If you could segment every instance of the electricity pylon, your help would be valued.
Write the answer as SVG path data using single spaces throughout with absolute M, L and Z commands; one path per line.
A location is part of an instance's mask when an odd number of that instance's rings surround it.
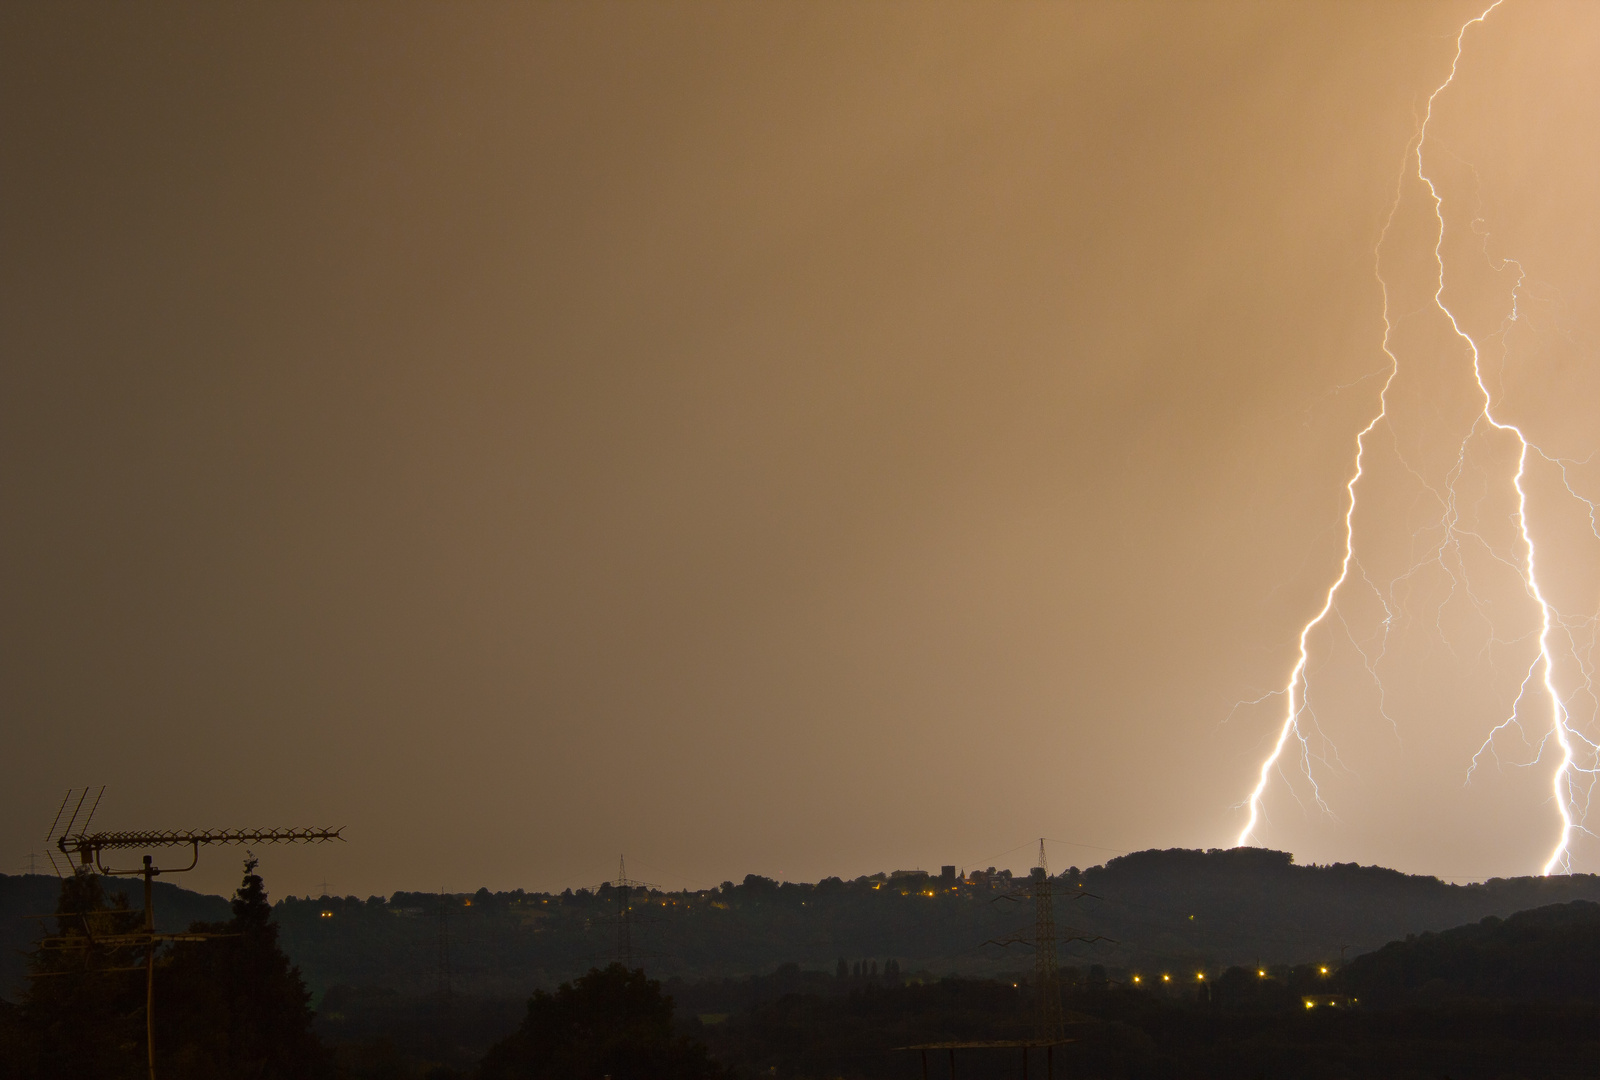
M 1031 871 L 1035 909 L 1035 948 L 1036 1018 L 1036 1038 L 1043 1042 L 1054 1042 L 1064 1038 L 1058 959 L 1053 911 L 1053 893 L 1047 865 L 1044 842 L 1041 838 L 1038 864 Z
M 625 869 L 625 858 L 619 854 L 619 874 L 617 879 L 601 884 L 611 886 L 618 891 L 620 909 L 619 914 L 617 942 L 617 956 L 625 967 L 632 968 L 635 952 L 631 939 L 631 890 L 638 888 L 650 889 L 660 887 L 653 884 L 628 878 Z
M 983 943 L 1005 946 L 1018 944 L 1033 947 L 1035 954 L 1035 1040 L 1043 1046 L 1064 1040 L 1064 1019 L 1062 1010 L 1057 945 L 1053 906 L 1054 902 L 1053 886 L 1048 872 L 1044 841 L 1041 837 L 1038 863 L 1031 871 L 1029 892 L 1015 892 L 1001 895 L 995 900 L 1023 901 L 1031 894 L 1035 910 L 1035 920 L 1032 928 L 1021 928 L 1002 938 L 992 939 Z M 1093 943 L 1103 941 L 1115 943 L 1114 939 L 1069 928 L 1071 932 L 1066 940 Z M 1074 893 L 1074 900 L 1090 894 Z

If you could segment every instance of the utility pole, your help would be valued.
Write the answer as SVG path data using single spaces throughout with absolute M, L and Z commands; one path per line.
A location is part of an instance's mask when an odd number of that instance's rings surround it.
M 450 956 L 449 923 L 449 898 L 441 887 L 437 912 L 438 921 L 436 987 L 438 1002 L 438 1053 L 442 1063 L 448 1054 L 452 1040 L 452 991 Z
M 197 866 L 199 846 L 216 844 L 315 843 L 342 840 L 341 829 L 304 829 L 87 832 L 104 791 L 102 787 L 81 828 L 76 824 L 88 792 L 85 788 L 68 822 L 54 844 L 70 863 L 76 857 L 73 873 L 86 874 L 97 871 L 105 876 L 139 876 L 143 878 L 144 919 L 142 931 L 133 934 L 93 935 L 85 918 L 86 944 L 145 948 L 147 1065 L 149 1080 L 155 1080 L 153 1004 L 154 959 L 161 941 L 201 940 L 224 935 L 202 934 L 156 934 L 153 906 L 153 879 L 161 874 L 188 872 Z M 156 867 L 152 855 L 144 854 L 140 869 L 114 869 L 102 863 L 103 851 L 191 846 L 191 863 L 183 867 Z M 74 943 L 59 939 L 46 939 L 46 947 L 74 947 Z M 72 795 L 70 789 L 51 828 L 53 833 Z

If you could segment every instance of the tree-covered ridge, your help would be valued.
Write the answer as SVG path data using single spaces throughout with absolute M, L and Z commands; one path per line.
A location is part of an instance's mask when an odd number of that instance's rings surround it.
M 1379 1006 L 1511 998 L 1524 999 L 1600 1001 L 1600 905 L 1582 900 L 1519 912 L 1503 919 L 1491 915 L 1475 924 L 1405 937 L 1352 960 L 1340 973 L 1340 983 L 1372 1005 Z
M 952 975 L 920 960 L 910 948 L 848 948 L 849 940 L 914 946 L 1029 923 L 1034 905 L 1008 876 L 903 874 L 782 884 L 757 876 L 696 893 L 635 892 L 630 917 L 635 964 L 613 964 L 621 896 L 614 889 L 459 895 L 400 893 L 388 899 L 288 899 L 272 906 L 250 862 L 225 918 L 195 925 L 211 939 L 167 946 L 156 969 L 158 1075 L 440 1080 L 444 1077 L 645 1076 L 703 1080 L 726 1073 L 812 1078 L 917 1076 L 921 1062 L 896 1046 L 949 1039 L 1018 1039 L 1032 1031 L 1032 955 L 979 945 L 946 958 L 1005 967 L 1005 977 Z M 1592 1075 L 1600 1010 L 1600 905 L 1582 899 L 1553 905 L 1538 900 L 1595 889 L 1595 878 L 1516 879 L 1466 887 L 1359 866 L 1299 867 L 1279 852 L 1143 852 L 1054 878 L 1060 938 L 1122 931 L 1126 940 L 1063 947 L 1063 1004 L 1078 1020 L 1064 1066 L 1074 1075 L 1204 1077 Z M 35 981 L 17 1007 L 0 1002 L 0 1080 L 141 1075 L 144 973 L 125 949 L 35 951 L 34 970 L 62 975 Z M 1336 948 L 1238 967 L 1200 954 L 1219 938 L 1270 943 L 1295 919 L 1305 940 L 1336 940 L 1357 928 L 1499 906 L 1534 907 L 1509 917 L 1475 914 L 1440 933 L 1421 928 L 1339 968 Z M 311 994 L 282 945 L 292 940 L 297 914 L 310 918 L 326 962 L 365 961 L 373 977 L 329 987 L 313 1020 Z M 92 875 L 63 881 L 50 931 L 69 938 L 86 913 L 122 929 L 139 917 Z M 728 970 L 714 975 L 667 971 L 663 940 L 690 944 L 721 939 Z M 965 1061 L 962 1076 L 1016 1075 L 1016 1060 Z M 828 946 L 822 960 L 759 965 L 750 958 Z M 525 956 L 565 958 L 575 973 L 518 967 Z
M 1053 879 L 1062 962 L 1122 969 L 1167 965 L 1206 967 L 1293 963 L 1351 955 L 1415 934 L 1573 899 L 1600 900 L 1600 877 L 1505 878 L 1468 886 L 1356 864 L 1298 866 L 1287 853 L 1251 849 L 1175 850 L 1137 852 L 1085 870 L 1070 868 Z M 956 878 L 905 872 L 796 884 L 755 876 L 699 892 L 632 891 L 630 935 L 636 960 L 661 978 L 719 978 L 769 972 L 788 962 L 831 972 L 838 960 L 899 964 L 906 971 L 982 976 L 1024 969 L 1031 963 L 1023 950 L 983 945 L 1031 923 L 1031 907 L 999 899 L 1025 887 L 1004 873 Z M 395 893 L 391 898 L 291 899 L 277 906 L 286 948 L 314 987 L 382 985 L 411 994 L 436 987 L 440 933 L 449 940 L 451 978 L 457 990 L 485 996 L 513 996 L 556 985 L 618 958 L 619 894 L 605 887 L 554 894 L 521 891 L 467 894 Z

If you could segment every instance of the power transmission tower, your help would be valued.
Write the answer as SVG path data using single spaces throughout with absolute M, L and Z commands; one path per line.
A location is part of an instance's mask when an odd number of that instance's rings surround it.
M 1031 894 L 1035 910 L 1034 926 L 1021 928 L 1002 938 L 992 939 L 982 944 L 1003 946 L 1023 945 L 1035 950 L 1035 1040 L 1041 1045 L 1058 1042 L 1063 1038 L 1064 1022 L 1061 1001 L 1053 887 L 1048 871 L 1044 843 L 1041 838 L 1038 864 L 1032 869 L 1029 893 L 1015 892 L 1000 895 L 994 900 L 1023 901 Z M 1103 941 L 1116 943 L 1114 939 L 1068 927 L 1069 935 L 1066 940 L 1091 944 Z M 1079 892 L 1073 894 L 1073 901 L 1091 894 Z
M 1048 871 L 1044 842 L 1041 838 L 1038 864 L 1031 870 L 1035 910 L 1035 978 L 1037 999 L 1036 1038 L 1042 1042 L 1058 1041 L 1064 1037 L 1058 958 L 1053 911 L 1053 891 Z
M 647 889 L 659 887 L 653 884 L 628 878 L 625 869 L 625 858 L 619 854 L 619 874 L 617 879 L 603 883 L 617 890 L 619 907 L 616 954 L 621 963 L 626 967 L 632 968 L 637 954 L 632 942 L 631 890 L 641 888 Z

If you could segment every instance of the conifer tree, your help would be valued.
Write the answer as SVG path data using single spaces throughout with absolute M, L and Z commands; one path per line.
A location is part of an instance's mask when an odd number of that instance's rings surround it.
M 158 1073 L 166 1080 L 195 1080 L 221 1076 L 268 1080 L 299 1080 L 328 1074 L 329 1058 L 313 1031 L 310 998 L 299 973 L 277 943 L 278 932 L 255 857 L 245 860 L 243 880 L 232 901 L 232 920 L 222 923 L 192 925 L 191 931 L 220 935 L 209 940 L 178 943 L 157 975 L 156 1009 Z

